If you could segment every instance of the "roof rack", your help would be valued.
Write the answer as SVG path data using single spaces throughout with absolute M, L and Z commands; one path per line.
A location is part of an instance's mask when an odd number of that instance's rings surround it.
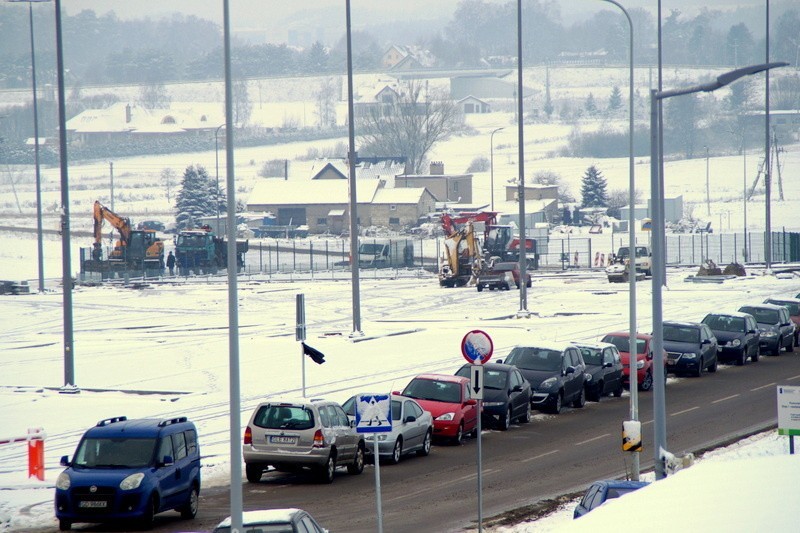
M 118 417 L 114 417 L 101 420 L 96 424 L 96 427 L 103 427 L 114 423 L 126 421 L 128 417 L 124 416 L 120 416 Z
M 158 427 L 163 427 L 174 424 L 187 422 L 188 420 L 189 419 L 185 416 L 181 416 L 183 417 L 178 417 L 174 418 L 161 420 L 158 424 Z

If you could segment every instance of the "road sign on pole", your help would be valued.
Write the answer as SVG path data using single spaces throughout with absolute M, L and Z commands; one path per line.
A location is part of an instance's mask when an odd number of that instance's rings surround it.
M 478 365 L 483 364 L 489 361 L 493 353 L 493 343 L 491 338 L 488 334 L 481 330 L 474 330 L 469 332 L 463 337 L 461 345 L 462 356 L 470 363 Z
M 472 398 L 478 400 L 483 400 L 484 396 L 483 387 L 484 377 L 484 367 L 481 365 L 473 365 L 470 367 L 471 387 Z

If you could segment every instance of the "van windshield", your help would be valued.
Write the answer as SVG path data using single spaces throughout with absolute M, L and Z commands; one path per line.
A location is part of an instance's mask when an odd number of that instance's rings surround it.
M 157 439 L 153 437 L 149 438 L 124 438 L 86 438 L 81 441 L 74 457 L 73 465 L 88 468 L 141 468 L 151 464 L 155 453 Z
M 514 347 L 504 362 L 507 364 L 514 365 L 521 369 L 543 371 L 560 371 L 562 367 L 562 353 L 561 351 L 532 347 Z

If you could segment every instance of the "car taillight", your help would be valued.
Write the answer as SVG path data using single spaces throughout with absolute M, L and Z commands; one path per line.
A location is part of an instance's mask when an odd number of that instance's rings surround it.
M 244 435 L 244 444 L 247 445 L 251 445 L 252 443 L 252 429 L 248 426 L 247 425 Z
M 324 436 L 322 430 L 318 429 L 315 433 L 314 435 L 312 447 L 317 448 L 321 448 L 325 446 L 325 441 Z

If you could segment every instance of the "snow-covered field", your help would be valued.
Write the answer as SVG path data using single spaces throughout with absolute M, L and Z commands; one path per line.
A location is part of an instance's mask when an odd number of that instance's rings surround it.
M 125 414 L 131 417 L 187 414 L 197 422 L 203 440 L 205 484 L 224 484 L 228 479 L 228 314 L 225 278 L 203 282 L 157 282 L 142 290 L 117 287 L 78 287 L 74 293 L 75 375 L 81 394 L 58 394 L 63 378 L 61 267 L 61 240 L 55 236 L 45 237 L 47 292 L 16 297 L 0 295 L 0 438 L 24 435 L 29 427 L 43 427 L 47 434 L 45 482 L 26 480 L 25 447 L 0 446 L 0 530 L 55 526 L 51 501 L 59 456 L 72 453 L 82 430 L 103 418 Z M 362 279 L 362 337 L 352 339 L 351 290 L 347 281 L 293 281 L 288 277 L 242 279 L 238 293 L 243 415 L 263 396 L 300 393 L 300 351 L 294 339 L 294 294 L 306 293 L 310 344 L 328 356 L 325 365 L 306 364 L 307 393 L 341 400 L 363 388 L 395 390 L 420 371 L 452 372 L 461 364 L 460 341 L 465 332 L 480 326 L 492 335 L 498 354 L 508 350 L 523 335 L 548 340 L 595 340 L 609 329 L 627 329 L 628 288 L 609 285 L 600 272 L 536 277 L 529 296 L 530 320 L 511 319 L 520 306 L 515 292 L 478 293 L 473 290 L 444 290 L 428 275 L 391 280 Z M 115 160 L 115 210 L 136 219 L 170 219 L 173 213 L 159 174 L 170 167 L 179 177 L 187 165 L 200 163 L 213 173 L 216 158 L 211 139 L 208 152 Z M 712 287 L 682 282 L 690 270 L 671 270 L 663 315 L 698 319 L 719 304 L 731 309 L 775 293 L 796 295 L 800 290 L 800 279 L 761 275 L 757 267 L 750 276 Z M 477 134 L 457 137 L 436 147 L 431 159 L 444 161 L 446 170 L 462 173 L 476 156 L 489 156 L 489 131 L 505 126 L 495 137 L 495 196 L 503 195 L 506 180 L 518 176 L 516 134 L 510 114 L 494 113 L 469 118 Z M 586 167 L 595 163 L 607 179 L 610 190 L 628 188 L 628 159 L 595 160 L 551 157 L 554 148 L 563 145 L 568 125 L 526 125 L 526 174 L 549 170 L 559 173 L 577 197 Z M 741 230 L 742 156 L 710 158 L 711 222 Z M 244 200 L 265 160 L 290 158 L 292 172 L 306 173 L 315 162 L 299 159 L 311 149 L 331 147 L 341 140 L 235 150 L 237 196 Z M 90 230 L 92 202 L 109 202 L 108 162 L 70 166 L 72 229 Z M 0 186 L 0 225 L 35 227 L 32 168 L 10 169 L 16 177 L 13 191 L 5 179 Z M 1 232 L 0 279 L 28 279 L 35 288 L 37 254 L 34 233 Z M 689 209 L 705 216 L 705 159 L 666 162 L 666 196 L 683 195 Z M 772 202 L 772 226 L 799 229 L 795 214 L 800 206 L 800 183 L 792 179 L 800 167 L 799 145 L 788 145 L 782 154 L 785 200 Z M 58 168 L 44 168 L 45 229 L 57 229 L 60 178 Z M 749 447 L 742 445 L 732 454 L 766 454 L 785 453 L 785 441 L 768 434 Z M 748 230 L 764 229 L 764 195 L 757 195 L 748 203 Z M 650 330 L 650 286 L 639 283 L 639 329 Z M 474 177 L 474 201 L 490 201 L 490 172 L 479 172 Z M 636 159 L 637 187 L 646 199 L 649 187 L 649 161 Z M 555 517 L 524 526 L 519 531 L 561 530 L 564 512 Z M 757 175 L 758 154 L 748 154 L 747 184 Z M 592 313 L 591 326 L 576 327 L 572 313 Z M 78 272 L 78 247 L 91 245 L 72 239 L 72 273 Z M 154 394 L 132 394 L 126 391 L 150 391 Z M 219 169 L 225 168 L 222 150 Z

